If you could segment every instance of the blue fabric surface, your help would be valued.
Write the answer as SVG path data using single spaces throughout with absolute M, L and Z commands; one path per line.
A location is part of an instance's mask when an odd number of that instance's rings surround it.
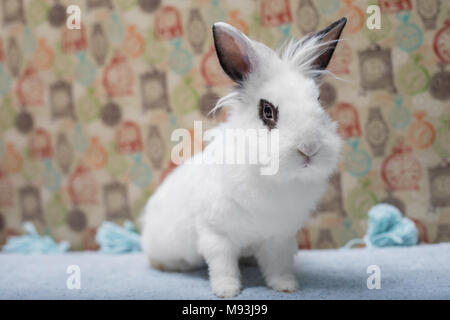
M 289 294 L 276 292 L 266 287 L 257 268 L 252 266 L 241 266 L 244 287 L 238 299 L 438 299 L 450 299 L 450 243 L 443 244 L 373 249 L 328 250 L 300 251 L 296 257 L 297 273 L 300 283 L 301 291 Z M 206 269 L 188 273 L 167 273 L 148 268 L 145 257 L 140 253 L 112 255 L 90 252 L 56 255 L 39 255 L 0 254 L 0 299 L 215 299 L 210 290 Z M 68 265 L 78 265 L 81 270 L 81 290 L 67 290 L 66 281 L 69 276 L 66 272 Z M 367 269 L 368 265 L 378 265 L 381 270 L 381 290 L 367 290 Z

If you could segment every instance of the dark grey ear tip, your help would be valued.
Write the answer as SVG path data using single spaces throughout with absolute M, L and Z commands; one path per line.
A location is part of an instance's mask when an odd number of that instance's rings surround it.
M 221 27 L 221 24 L 223 24 L 223 22 L 217 22 L 212 25 L 212 30 L 213 40 L 216 47 L 217 49 L 217 42 Z
M 326 48 L 325 52 L 319 56 L 313 64 L 317 69 L 324 70 L 328 65 L 334 52 L 342 32 L 347 22 L 347 17 L 342 17 L 342 18 L 334 22 L 324 29 L 323 29 L 314 35 L 313 36 L 317 38 L 322 42 L 325 42 Z
M 220 32 L 220 24 L 222 23 L 218 22 L 217 22 L 212 25 L 212 32 L 214 44 L 216 44 L 217 38 Z
M 218 29 L 218 28 L 222 28 L 229 29 L 233 27 L 228 24 L 224 22 L 215 22 L 212 26 L 212 30 L 214 31 Z
M 345 26 L 347 22 L 347 18 L 346 17 L 342 17 L 342 18 L 338 20 L 333 23 L 327 28 L 325 29 L 331 30 L 337 28 L 341 29 L 342 30 Z
M 339 38 L 347 22 L 347 18 L 346 17 L 342 17 L 342 18 L 334 22 L 327 27 L 316 33 L 316 37 L 317 36 L 320 38 L 322 38 L 327 35 L 330 31 L 334 30 L 338 32 L 337 34 L 337 38 Z
M 335 28 L 336 27 L 338 27 L 340 29 L 339 33 L 339 37 L 342 32 L 347 22 L 347 18 L 345 17 L 342 18 L 337 21 Z
M 331 24 L 328 28 L 331 29 L 333 29 L 337 27 L 343 28 L 346 24 L 347 22 L 347 18 L 345 17 L 340 18 L 342 19 L 337 20 Z
M 215 40 L 217 36 L 217 34 L 220 30 L 221 29 L 223 30 L 225 25 L 227 25 L 223 22 L 216 22 L 212 25 L 212 29 L 213 39 Z

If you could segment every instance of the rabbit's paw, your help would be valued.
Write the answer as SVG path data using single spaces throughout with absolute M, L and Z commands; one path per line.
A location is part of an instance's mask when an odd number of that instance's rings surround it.
M 268 278 L 267 281 L 268 285 L 272 288 L 277 291 L 288 293 L 296 292 L 299 288 L 298 282 L 294 275 L 278 275 L 277 276 L 273 276 Z
M 238 295 L 240 290 L 240 283 L 239 279 L 232 277 L 221 277 L 211 280 L 212 290 L 215 295 L 221 298 L 229 298 L 234 297 Z

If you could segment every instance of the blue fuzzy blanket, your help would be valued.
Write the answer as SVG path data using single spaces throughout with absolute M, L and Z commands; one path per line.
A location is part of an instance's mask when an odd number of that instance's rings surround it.
M 399 248 L 300 251 L 296 257 L 297 275 L 300 281 L 301 291 L 289 294 L 276 292 L 266 287 L 257 268 L 250 266 L 242 266 L 243 289 L 238 298 L 243 299 L 450 299 L 450 243 Z M 147 266 L 145 257 L 140 253 L 117 255 L 110 255 L 90 252 L 53 255 L 32 255 L 0 254 L 0 299 L 215 299 L 210 290 L 206 269 L 188 273 L 167 273 L 152 269 Z M 381 289 L 367 289 L 367 267 L 374 264 L 381 268 Z M 66 269 L 72 264 L 80 267 L 81 289 L 68 289 L 66 283 L 69 276 Z

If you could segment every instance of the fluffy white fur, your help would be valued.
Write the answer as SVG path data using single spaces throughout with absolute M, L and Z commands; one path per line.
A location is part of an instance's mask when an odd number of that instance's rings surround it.
M 341 141 L 336 132 L 336 125 L 327 115 L 318 101 L 319 89 L 314 77 L 319 72 L 311 68 L 311 63 L 321 52 L 322 45 L 314 37 L 298 42 L 290 42 L 282 49 L 276 52 L 262 44 L 247 38 L 239 33 L 252 49 L 250 55 L 251 62 L 255 66 L 242 84 L 218 102 L 217 107 L 230 104 L 231 108 L 228 120 L 219 126 L 220 131 L 228 128 L 259 129 L 266 128 L 258 115 L 258 101 L 265 98 L 279 108 L 278 128 L 280 137 L 279 173 L 269 176 L 260 175 L 259 165 L 198 165 L 188 161 L 175 169 L 164 181 L 149 200 L 144 210 L 141 243 L 151 265 L 164 270 L 181 271 L 208 265 L 212 291 L 219 297 L 231 297 L 237 295 L 240 289 L 240 274 L 238 266 L 238 258 L 248 256 L 255 257 L 269 286 L 276 290 L 290 292 L 297 289 L 298 285 L 294 270 L 294 255 L 297 249 L 296 233 L 302 226 L 319 201 L 326 187 L 328 179 L 337 164 Z M 320 149 L 307 167 L 298 150 L 306 145 Z M 220 22 L 218 26 L 236 33 L 236 29 Z M 215 139 L 202 152 L 208 153 Z

